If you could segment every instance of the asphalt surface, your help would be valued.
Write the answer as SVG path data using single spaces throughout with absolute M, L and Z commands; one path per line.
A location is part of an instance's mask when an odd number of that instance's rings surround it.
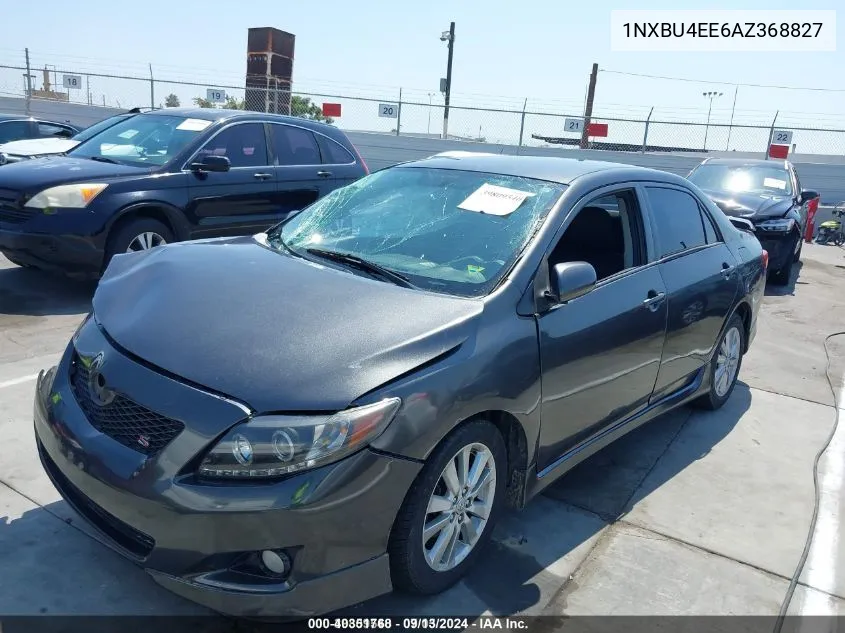
M 509 514 L 497 528 L 494 543 L 469 577 L 443 595 L 422 599 L 392 594 L 346 610 L 351 615 L 544 614 L 658 615 L 777 614 L 804 546 L 813 509 L 812 461 L 833 426 L 835 400 L 825 377 L 825 334 L 845 328 L 845 249 L 805 244 L 803 262 L 786 288 L 767 288 L 756 341 L 743 363 L 739 383 L 729 403 L 719 412 L 707 413 L 684 408 L 650 423 L 583 463 L 520 513 Z M 63 503 L 38 464 L 30 421 L 36 372 L 56 362 L 74 329 L 88 309 L 94 285 L 66 281 L 16 267 L 0 257 L 0 614 L 202 614 L 206 611 L 159 588 L 143 571 L 100 544 L 83 521 Z M 845 517 L 845 422 L 821 463 L 822 502 L 813 547 L 789 608 L 792 614 L 845 614 L 845 542 L 839 520 Z M 833 386 L 844 401 L 845 336 L 831 342 Z M 234 625 L 220 619 L 221 630 Z

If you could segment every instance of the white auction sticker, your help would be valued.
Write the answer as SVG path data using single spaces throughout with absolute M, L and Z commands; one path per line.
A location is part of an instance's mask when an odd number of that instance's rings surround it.
M 514 212 L 527 198 L 535 195 L 534 193 L 517 190 L 485 183 L 457 207 L 463 210 L 501 216 L 509 215 Z
M 186 119 L 178 125 L 176 129 L 190 131 L 202 131 L 211 125 L 211 121 L 207 120 L 197 119 Z
M 724 9 L 662 10 L 612 10 L 610 18 L 612 52 L 836 52 L 836 10 L 744 10 Z
M 787 182 L 779 179 L 769 178 L 764 178 L 763 186 L 769 188 L 775 188 L 785 190 Z

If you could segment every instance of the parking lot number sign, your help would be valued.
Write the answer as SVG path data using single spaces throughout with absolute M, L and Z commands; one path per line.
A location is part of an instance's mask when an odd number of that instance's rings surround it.
M 82 77 L 79 75 L 75 75 L 63 74 L 63 86 L 68 89 L 82 89 Z
M 226 101 L 226 93 L 224 90 L 216 89 L 207 89 L 207 100 L 213 103 L 221 103 Z
M 772 134 L 772 138 L 771 143 L 777 145 L 791 145 L 792 141 L 792 131 L 788 130 L 774 130 Z
M 583 120 L 576 118 L 566 118 L 564 128 L 566 132 L 574 132 L 581 133 L 583 130 Z
M 398 118 L 398 106 L 395 104 L 380 103 L 378 107 L 378 113 L 379 117 L 388 118 Z

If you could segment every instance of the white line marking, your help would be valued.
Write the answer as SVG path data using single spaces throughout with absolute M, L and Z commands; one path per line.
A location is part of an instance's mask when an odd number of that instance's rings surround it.
M 842 407 L 845 403 L 845 376 L 843 380 L 837 402 L 841 423 L 821 460 L 820 485 L 820 503 L 816 526 L 808 559 L 806 583 L 811 586 L 834 594 L 837 573 L 840 507 L 845 477 L 845 411 Z M 833 601 L 824 593 L 808 591 L 801 609 L 801 615 L 831 616 L 835 614 Z
M 34 380 L 38 378 L 38 374 L 34 374 L 0 382 L 0 389 L 1 389 L 21 384 Z

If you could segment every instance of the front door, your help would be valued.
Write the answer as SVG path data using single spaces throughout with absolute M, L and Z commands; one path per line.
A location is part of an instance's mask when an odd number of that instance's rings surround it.
M 708 212 L 689 191 L 661 184 L 644 188 L 659 258 L 659 268 L 666 285 L 668 301 L 668 315 L 666 341 L 653 397 L 656 400 L 682 388 L 692 381 L 706 363 L 718 340 L 724 323 L 733 305 L 739 286 L 735 257 L 724 243 Z
M 247 234 L 269 225 L 278 216 L 276 174 L 269 157 L 264 124 L 260 122 L 235 123 L 224 128 L 208 141 L 193 160 L 201 159 L 205 155 L 226 156 L 232 166 L 228 172 L 194 173 L 190 174 L 190 202 L 187 210 L 197 226 L 192 238 L 212 237 Z
M 659 368 L 666 324 L 666 290 L 657 265 L 648 265 L 642 216 L 634 187 L 602 194 L 583 205 L 548 257 L 549 269 L 561 261 L 587 261 L 597 270 L 598 283 L 591 292 L 538 316 L 539 340 L 542 371 L 542 424 L 538 468 L 540 473 L 566 452 L 612 423 L 624 419 L 647 406 Z

